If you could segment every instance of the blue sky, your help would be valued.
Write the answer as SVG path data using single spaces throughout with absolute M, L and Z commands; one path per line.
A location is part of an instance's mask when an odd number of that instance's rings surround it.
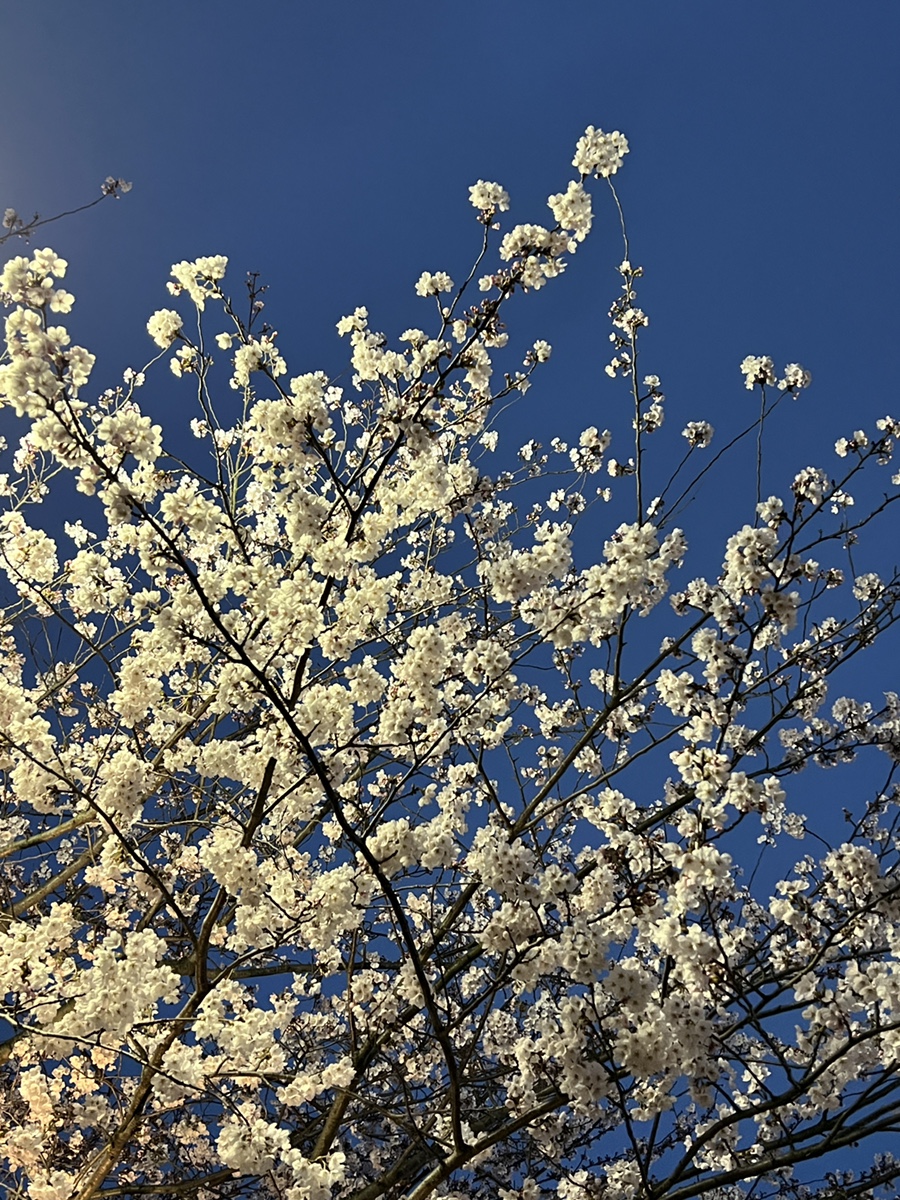
M 227 253 L 236 291 L 245 270 L 258 270 L 270 285 L 269 309 L 295 372 L 342 362 L 333 324 L 346 310 L 365 302 L 377 326 L 395 334 L 424 312 L 411 287 L 422 269 L 446 268 L 458 277 L 478 243 L 466 187 L 478 177 L 497 179 L 511 191 L 515 220 L 544 220 L 546 195 L 565 187 L 574 142 L 588 122 L 626 133 L 633 149 L 618 180 L 637 260 L 648 269 L 642 301 L 652 320 L 646 363 L 663 377 L 674 421 L 704 413 L 716 422 L 742 401 L 737 364 L 747 352 L 808 363 L 817 385 L 790 432 L 829 445 L 852 417 L 878 415 L 892 397 L 900 182 L 897 143 L 900 6 L 892 2 L 650 0 L 631 6 L 584 0 L 434 4 L 410 1 L 246 4 L 229 0 L 5 4 L 0 137 L 0 204 L 49 213 L 93 195 L 107 173 L 135 181 L 127 200 L 53 226 L 45 238 L 71 261 L 70 286 L 80 298 L 73 323 L 111 375 L 147 354 L 146 315 L 166 301 L 164 284 L 171 262 L 205 253 Z M 544 331 L 559 353 L 523 417 L 539 422 L 552 390 L 554 418 L 581 415 L 599 401 L 588 380 L 606 352 L 606 309 L 616 290 L 619 247 L 610 204 L 598 193 L 596 230 L 562 282 L 518 306 L 521 337 Z
M 649 269 L 648 304 L 666 340 L 684 347 L 685 378 L 708 376 L 710 351 L 735 354 L 762 340 L 777 353 L 806 354 L 826 386 L 885 387 L 877 356 L 889 353 L 900 181 L 896 150 L 900 8 L 890 3 L 653 1 L 630 8 L 601 2 L 388 3 L 272 3 L 256 10 L 229 0 L 124 5 L 96 0 L 77 5 L 37 2 L 4 7 L 0 199 L 22 210 L 50 211 L 91 193 L 109 172 L 135 181 L 129 201 L 56 227 L 51 237 L 73 260 L 74 278 L 96 338 L 132 348 L 135 322 L 157 298 L 171 260 L 203 253 L 228 252 L 236 270 L 259 269 L 272 284 L 271 303 L 300 330 L 300 351 L 311 355 L 346 307 L 367 300 L 386 322 L 402 320 L 417 273 L 436 256 L 464 261 L 476 241 L 465 189 L 478 176 L 498 177 L 513 193 L 513 217 L 538 220 L 547 194 L 565 184 L 574 141 L 588 122 L 625 131 L 633 147 L 620 185 L 637 252 Z M 592 319 L 615 285 L 612 224 L 599 223 L 589 264 L 579 263 L 552 301 L 567 320 L 588 307 Z

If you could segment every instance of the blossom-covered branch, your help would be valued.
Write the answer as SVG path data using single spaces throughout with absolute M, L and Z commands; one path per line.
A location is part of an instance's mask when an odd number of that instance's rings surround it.
M 132 190 L 132 183 L 109 175 L 100 186 L 101 195 L 95 199 L 73 209 L 43 218 L 37 212 L 27 221 L 12 207 L 5 208 L 2 220 L 2 228 L 5 232 L 0 235 L 0 246 L 16 236 L 26 241 L 40 228 L 46 225 L 91 209 L 109 197 L 117 199 Z

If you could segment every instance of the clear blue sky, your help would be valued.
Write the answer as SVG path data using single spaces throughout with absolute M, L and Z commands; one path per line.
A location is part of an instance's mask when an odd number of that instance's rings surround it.
M 204 253 L 228 253 L 235 287 L 249 268 L 270 282 L 269 306 L 295 371 L 338 358 L 334 321 L 355 304 L 367 303 L 378 326 L 395 333 L 424 310 L 411 288 L 422 268 L 462 270 L 478 240 L 466 189 L 478 176 L 500 180 L 513 193 L 513 219 L 544 220 L 546 195 L 565 186 L 574 142 L 587 123 L 625 132 L 633 148 L 619 181 L 637 258 L 649 270 L 643 297 L 674 419 L 738 402 L 736 364 L 748 352 L 807 362 L 816 375 L 815 410 L 829 426 L 846 414 L 875 415 L 893 397 L 900 168 L 898 161 L 900 6 L 892 0 L 840 3 L 829 0 L 647 0 L 631 6 L 596 0 L 459 0 L 451 6 L 414 0 L 242 3 L 226 0 L 124 4 L 109 0 L 3 4 L 0 145 L 0 205 L 49 213 L 93 194 L 107 173 L 135 181 L 128 199 L 53 227 L 45 237 L 70 260 L 79 334 L 98 348 L 111 373 L 146 352 L 145 315 L 166 302 L 164 283 L 170 262 Z M 586 371 L 585 339 L 606 336 L 605 311 L 617 285 L 618 246 L 610 209 L 599 194 L 596 231 L 563 282 L 518 307 L 523 324 L 546 330 L 559 349 L 553 384 L 565 388 L 564 359 Z M 579 386 L 572 407 L 587 403 Z
M 672 443 L 687 419 L 708 418 L 722 434 L 743 422 L 753 401 L 742 389 L 737 364 L 750 352 L 803 363 L 814 372 L 814 387 L 767 434 L 765 492 L 784 489 L 798 466 L 833 465 L 833 440 L 899 406 L 896 388 L 900 85 L 900 5 L 893 0 L 753 0 L 648 0 L 629 6 L 598 0 L 460 0 L 450 6 L 413 0 L 243 3 L 226 0 L 121 4 L 110 0 L 3 5 L 0 146 L 0 206 L 49 214 L 93 196 L 108 173 L 135 181 L 132 194 L 39 234 L 71 262 L 68 284 L 79 300 L 71 321 L 75 337 L 98 354 L 98 391 L 149 358 L 148 313 L 170 302 L 164 284 L 172 261 L 225 252 L 235 295 L 247 270 L 257 270 L 270 286 L 267 310 L 293 373 L 321 368 L 336 374 L 347 362 L 333 325 L 360 303 L 390 336 L 430 318 L 412 286 L 423 268 L 464 276 L 480 237 L 466 189 L 477 177 L 500 180 L 513 195 L 512 220 L 544 221 L 546 195 L 565 187 L 575 140 L 588 123 L 625 132 L 633 149 L 616 181 L 628 216 L 634 259 L 648 270 L 640 302 L 652 319 L 642 363 L 663 378 Z M 554 344 L 554 357 L 517 411 L 515 435 L 568 436 L 590 422 L 627 432 L 625 394 L 601 374 L 609 355 L 607 309 L 618 287 L 620 244 L 610 198 L 597 188 L 595 230 L 562 279 L 517 303 L 508 316 L 517 347 L 543 335 Z M 740 471 L 721 480 L 706 537 L 717 564 L 721 535 L 746 518 L 753 485 L 749 452 Z M 141 398 L 166 425 L 185 420 L 187 392 L 162 369 Z

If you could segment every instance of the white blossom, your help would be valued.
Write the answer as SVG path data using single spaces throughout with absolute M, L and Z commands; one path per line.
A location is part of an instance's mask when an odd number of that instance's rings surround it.
M 584 134 L 578 141 L 573 164 L 583 177 L 591 175 L 605 178 L 617 173 L 629 149 L 627 139 L 617 131 L 607 134 L 593 126 L 588 126 Z
M 470 201 L 475 208 L 483 212 L 505 211 L 509 209 L 509 195 L 499 184 L 479 180 L 469 188 Z
M 745 378 L 745 385 L 748 390 L 752 390 L 756 385 L 774 385 L 776 381 L 775 377 L 773 360 L 767 356 L 746 356 L 742 362 L 740 368 Z

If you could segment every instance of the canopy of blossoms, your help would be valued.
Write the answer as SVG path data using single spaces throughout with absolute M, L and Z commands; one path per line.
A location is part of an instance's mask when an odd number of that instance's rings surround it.
M 610 189 L 629 147 L 623 135 L 588 127 L 546 224 L 503 225 L 511 200 L 500 184 L 479 180 L 469 191 L 483 235 L 477 261 L 460 286 L 443 270 L 423 272 L 415 286 L 429 319 L 389 340 L 359 307 L 339 323 L 352 366 L 341 387 L 319 371 L 292 376 L 251 282 L 246 320 L 226 289 L 227 259 L 215 255 L 173 265 L 168 302 L 146 324 L 158 355 L 106 392 L 93 383 L 94 355 L 69 340 L 66 263 L 48 248 L 9 260 L 0 281 L 7 317 L 0 400 L 23 425 L 0 475 L 0 771 L 2 775 L 0 1170 L 8 1196 L 48 1200 L 143 1196 L 301 1200 L 500 1196 L 501 1200 L 685 1200 L 689 1197 L 871 1196 L 900 1172 L 880 1138 L 900 1123 L 900 926 L 894 773 L 900 752 L 900 700 L 893 693 L 866 704 L 834 693 L 831 677 L 889 630 L 899 612 L 900 576 L 855 572 L 851 547 L 892 521 L 900 476 L 890 474 L 898 421 L 843 433 L 828 469 L 804 466 L 779 496 L 756 496 L 709 578 L 692 576 L 687 535 L 670 516 L 712 463 L 713 426 L 691 420 L 666 488 L 649 495 L 649 467 L 665 414 L 660 378 L 638 371 L 640 267 L 622 260 L 607 365 L 632 413 L 633 438 L 623 450 L 595 425 L 549 446 L 513 444 L 502 411 L 552 354 L 539 340 L 508 370 L 507 302 L 557 280 L 592 228 L 591 179 Z M 797 810 L 792 777 L 809 763 L 848 764 L 863 750 L 882 757 L 884 786 L 849 798 L 844 833 Z M 748 355 L 740 369 L 759 402 L 748 446 L 781 401 L 811 384 L 804 367 Z M 168 440 L 139 396 L 152 372 L 193 406 L 192 439 Z M 855 486 L 873 473 L 882 499 L 853 507 Z M 761 846 L 779 864 L 775 879 L 752 875 Z M 845 1148 L 859 1144 L 863 1166 L 849 1174 Z

